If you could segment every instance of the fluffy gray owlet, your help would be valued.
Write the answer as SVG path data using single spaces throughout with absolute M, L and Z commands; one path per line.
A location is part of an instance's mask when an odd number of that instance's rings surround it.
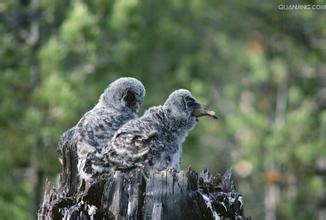
M 86 113 L 74 127 L 66 131 L 62 136 L 59 142 L 59 154 L 62 153 L 62 148 L 69 144 L 77 144 L 78 164 L 78 171 L 81 178 L 86 179 L 90 177 L 91 168 L 88 159 L 90 157 L 96 157 L 96 155 L 100 155 L 102 150 L 107 146 L 107 144 L 111 139 L 116 131 L 124 124 L 130 120 L 136 118 L 136 114 L 141 106 L 145 93 L 145 89 L 142 83 L 137 79 L 129 77 L 124 77 L 116 80 L 109 85 L 104 91 L 95 107 Z
M 142 117 L 129 121 L 118 130 L 111 141 L 111 147 L 109 151 L 104 154 L 105 165 L 117 169 L 127 169 L 135 167 L 141 167 L 147 170 L 180 169 L 180 156 L 182 149 L 182 145 L 189 130 L 193 128 L 198 121 L 198 117 L 203 116 L 209 116 L 217 118 L 213 111 L 208 111 L 206 106 L 198 103 L 189 91 L 184 89 L 179 89 L 170 94 L 163 106 L 152 107 L 146 111 Z

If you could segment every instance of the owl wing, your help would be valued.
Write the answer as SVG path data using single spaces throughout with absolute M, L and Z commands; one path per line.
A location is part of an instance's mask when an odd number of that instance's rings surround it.
M 95 135 L 95 131 L 97 128 L 99 124 L 98 122 L 98 118 L 95 116 L 97 115 L 92 112 L 87 112 L 79 122 L 77 126 L 78 132 L 78 136 L 79 142 L 83 142 L 83 143 L 88 145 L 94 148 L 97 148 L 99 145 Z
M 78 132 L 80 137 L 82 141 L 91 146 L 95 148 L 98 152 L 102 150 L 106 146 L 108 141 L 112 138 L 118 129 L 133 117 L 133 115 L 116 112 L 109 111 L 103 108 L 98 108 L 91 111 L 85 114 L 78 124 Z
M 135 167 L 143 167 L 146 161 L 148 153 L 151 150 L 152 140 L 154 140 L 158 132 L 155 130 L 143 129 L 132 129 L 128 131 L 123 129 L 117 132 L 117 133 L 112 140 L 111 145 L 112 145 L 110 150 L 108 156 L 110 163 L 114 165 L 119 169 L 125 169 Z

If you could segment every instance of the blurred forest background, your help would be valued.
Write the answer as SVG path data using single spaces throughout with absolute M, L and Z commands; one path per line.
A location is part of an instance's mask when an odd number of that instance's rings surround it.
M 207 167 L 214 173 L 223 171 L 232 166 L 238 190 L 243 193 L 246 213 L 256 219 L 326 219 L 326 192 L 325 188 L 326 152 L 326 87 L 326 59 L 326 10 L 278 10 L 281 1 L 199 0 L 170 0 L 164 1 L 143 0 L 68 0 L 64 1 L 42 0 L 0 1 L 0 125 L 0 219 L 34 219 L 42 197 L 45 178 L 55 183 L 60 167 L 57 157 L 56 146 L 60 135 L 75 124 L 84 113 L 94 106 L 105 87 L 113 80 L 121 76 L 132 76 L 142 80 L 147 90 L 143 110 L 153 105 L 161 104 L 172 90 L 179 88 L 187 88 L 200 100 L 209 104 L 220 115 L 220 120 L 202 119 L 186 140 L 183 150 L 183 168 L 190 166 L 198 170 Z M 313 4 L 322 4 L 321 0 Z

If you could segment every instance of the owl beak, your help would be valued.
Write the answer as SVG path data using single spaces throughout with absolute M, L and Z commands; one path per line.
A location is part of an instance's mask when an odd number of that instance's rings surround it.
M 138 113 L 141 105 L 141 102 L 137 100 L 137 101 L 133 107 L 132 108 L 135 113 Z
M 136 100 L 134 100 L 131 104 L 130 102 L 130 106 L 129 106 L 132 110 L 134 113 L 138 113 L 142 104 L 142 100 L 138 99 Z
M 210 110 L 208 110 L 208 106 L 207 105 L 203 105 L 199 103 L 196 103 L 196 107 L 195 105 L 194 109 L 192 113 L 192 116 L 194 116 L 198 118 L 199 117 L 205 116 L 209 116 L 215 119 L 219 119 L 218 118 L 215 112 Z

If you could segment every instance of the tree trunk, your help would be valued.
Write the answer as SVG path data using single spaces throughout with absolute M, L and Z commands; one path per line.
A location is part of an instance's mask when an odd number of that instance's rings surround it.
M 59 185 L 57 188 L 47 182 L 43 203 L 39 211 L 38 216 L 38 220 L 61 219 L 155 219 L 192 219 L 196 220 L 205 219 L 250 219 L 243 216 L 243 209 L 242 196 L 235 190 L 231 176 L 231 170 L 229 170 L 223 175 L 211 176 L 206 169 L 199 175 L 192 170 L 176 172 L 170 170 L 150 173 L 149 176 L 145 176 L 142 170 L 136 169 L 124 172 L 118 171 L 108 175 L 99 177 L 91 183 L 86 183 L 78 184 L 76 164 L 77 162 L 76 151 L 71 146 L 64 150 L 63 161 L 64 166 Z

